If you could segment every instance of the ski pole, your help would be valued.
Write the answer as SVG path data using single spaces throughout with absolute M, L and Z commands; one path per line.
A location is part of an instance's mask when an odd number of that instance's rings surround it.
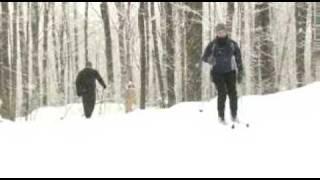
M 66 106 L 66 109 L 64 114 L 60 119 L 60 120 L 64 120 L 67 116 L 69 113 L 71 109 L 75 107 L 75 104 L 73 103 L 69 105 L 69 108 L 67 104 Z M 73 102 L 77 102 L 75 100 L 75 98 Z
M 73 106 L 72 103 L 70 106 L 69 104 L 69 108 L 67 104 L 67 106 L 64 114 L 60 119 L 60 120 L 64 120 L 67 116 L 70 110 L 71 110 Z
M 242 109 L 244 109 L 242 107 L 244 103 L 243 104 L 243 99 L 244 97 L 242 92 L 241 95 L 239 98 L 239 102 L 238 111 L 241 112 L 243 118 L 243 113 Z M 248 121 L 244 121 L 240 120 L 240 123 L 244 125 L 248 128 L 250 127 L 250 123 Z
M 104 103 L 104 94 L 103 90 L 101 96 L 100 109 L 99 107 L 100 110 L 99 115 L 103 115 L 102 114 L 103 107 L 102 107 Z

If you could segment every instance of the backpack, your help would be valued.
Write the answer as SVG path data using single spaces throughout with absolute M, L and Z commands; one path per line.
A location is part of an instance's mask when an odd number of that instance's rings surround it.
M 208 63 L 212 65 L 213 66 L 215 66 L 216 62 L 215 61 L 214 54 L 216 53 L 214 53 L 216 49 L 216 45 L 215 41 L 213 41 L 212 48 L 211 47 L 211 52 L 212 52 L 208 59 Z M 235 53 L 235 46 L 234 42 L 230 40 L 230 44 L 232 51 L 233 56 Z

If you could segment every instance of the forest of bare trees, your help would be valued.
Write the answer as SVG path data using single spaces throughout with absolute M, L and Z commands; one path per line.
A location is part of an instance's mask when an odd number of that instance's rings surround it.
M 209 42 L 215 38 L 215 25 L 222 23 L 227 24 L 229 36 L 240 44 L 244 66 L 245 76 L 243 84 L 239 85 L 240 95 L 259 94 L 268 94 L 300 87 L 320 79 L 319 49 L 315 39 L 318 26 L 314 25 L 320 7 L 318 3 L 306 2 L 291 2 L 287 3 L 271 2 L 174 2 L 170 3 L 158 2 L 31 2 L 1 2 L 0 31 L 0 98 L 3 105 L 0 110 L 1 117 L 12 120 L 21 116 L 26 116 L 37 108 L 45 106 L 62 106 L 67 104 L 81 102 L 76 95 L 75 84 L 76 75 L 89 60 L 101 73 L 108 86 L 106 91 L 98 90 L 98 99 L 123 104 L 126 86 L 130 81 L 135 84 L 140 108 L 155 107 L 170 107 L 180 102 L 208 100 L 215 96 L 215 88 L 210 81 L 209 73 L 210 67 L 200 61 L 203 50 Z

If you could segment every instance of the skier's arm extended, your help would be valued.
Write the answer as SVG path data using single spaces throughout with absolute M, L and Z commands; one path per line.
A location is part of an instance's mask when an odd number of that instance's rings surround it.
M 237 79 L 238 83 L 242 83 L 243 77 L 245 76 L 243 68 L 241 53 L 241 52 L 240 48 L 236 42 L 234 42 L 235 46 L 235 58 L 237 66 L 238 72 Z
M 210 56 L 213 52 L 212 51 L 212 47 L 214 43 L 212 41 L 211 44 L 210 42 L 208 46 L 207 46 L 201 59 L 202 61 L 210 64 L 213 62 L 209 62 L 209 58 Z
M 234 41 L 235 49 L 235 58 L 237 65 L 238 70 L 241 72 L 243 71 L 243 67 L 242 60 L 241 51 L 239 45 L 235 42 Z
M 96 78 L 100 84 L 105 90 L 106 86 L 106 85 L 99 73 L 96 71 Z

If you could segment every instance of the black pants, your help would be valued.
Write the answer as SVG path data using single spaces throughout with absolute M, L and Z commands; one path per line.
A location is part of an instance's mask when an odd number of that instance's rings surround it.
M 93 111 L 94 111 L 96 98 L 95 92 L 89 92 L 84 94 L 83 93 L 82 99 L 83 103 L 84 113 L 86 118 L 91 118 Z
M 223 118 L 224 120 L 225 114 L 225 106 L 227 95 L 228 95 L 230 103 L 230 108 L 232 117 L 235 118 L 237 117 L 238 101 L 236 85 L 236 73 L 237 72 L 233 71 L 228 73 L 223 74 L 219 74 L 212 72 L 211 73 L 212 80 L 214 83 L 218 92 L 218 111 L 219 117 Z

